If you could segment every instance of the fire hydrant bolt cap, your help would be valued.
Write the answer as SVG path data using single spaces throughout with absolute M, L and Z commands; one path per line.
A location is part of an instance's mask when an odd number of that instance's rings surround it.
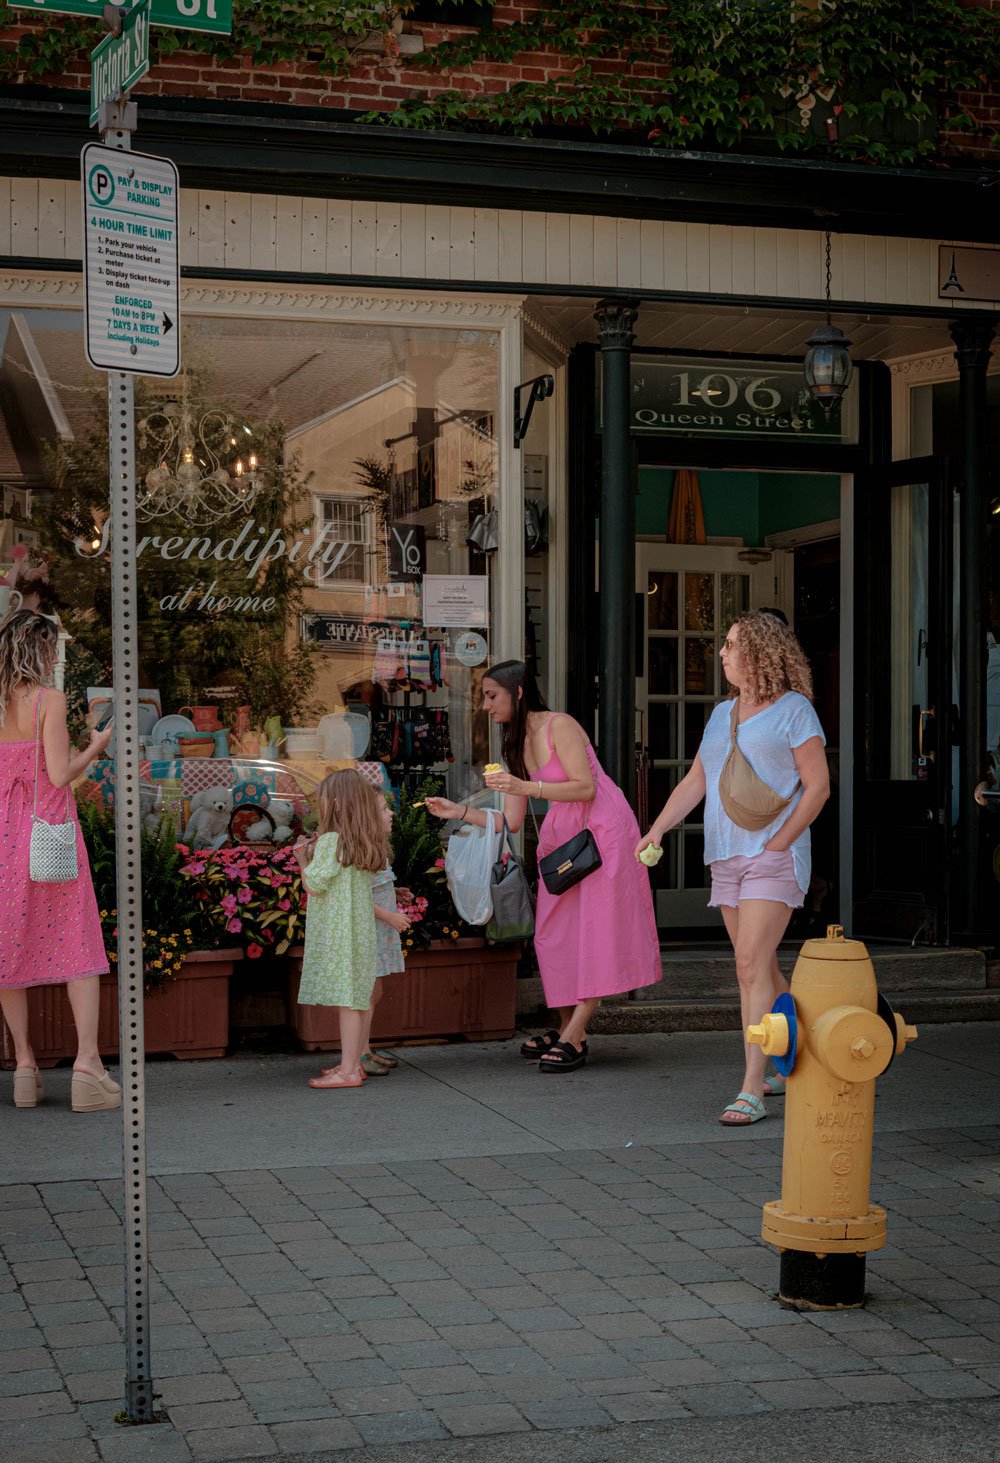
M 746 1034 L 748 1042 L 761 1046 L 767 1056 L 783 1056 L 789 1049 L 790 1039 L 789 1022 L 783 1014 L 770 1012 L 763 1016 L 759 1024 L 748 1026 Z
M 875 1012 L 857 1006 L 842 1006 L 826 1011 L 816 1019 L 812 1026 L 811 1048 L 826 1070 L 840 1080 L 853 1083 L 873 1080 L 888 1066 L 893 1054 L 893 1038 L 888 1026 Z
M 812 960 L 865 961 L 869 960 L 869 953 L 863 942 L 845 938 L 842 926 L 830 925 L 824 938 L 813 938 L 804 942 L 800 954 L 800 959 L 804 958 Z

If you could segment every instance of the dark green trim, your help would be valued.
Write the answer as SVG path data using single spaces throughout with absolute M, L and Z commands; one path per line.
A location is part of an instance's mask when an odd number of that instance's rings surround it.
M 268 111 L 213 102 L 140 99 L 139 149 L 172 157 L 188 186 L 310 196 L 406 201 L 821 230 L 829 221 L 838 231 L 938 238 L 946 219 L 948 236 L 992 243 L 995 231 L 983 182 L 997 179 L 983 168 L 925 171 L 751 156 L 669 152 L 652 148 L 544 139 L 532 140 L 446 132 L 424 133 L 360 124 L 324 109 L 273 108 Z M 91 138 L 86 103 L 79 92 L 25 93 L 27 88 L 0 88 L 0 131 L 5 169 L 23 176 L 76 176 L 80 148 Z

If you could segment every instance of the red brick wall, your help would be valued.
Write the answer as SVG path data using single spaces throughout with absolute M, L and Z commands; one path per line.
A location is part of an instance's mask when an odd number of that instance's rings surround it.
M 184 96 L 267 103 L 278 105 L 323 106 L 352 110 L 394 109 L 402 99 L 457 89 L 471 95 L 500 91 L 519 81 L 543 81 L 570 71 L 568 60 L 556 52 L 530 52 L 511 63 L 481 62 L 459 72 L 447 73 L 384 54 L 360 53 L 353 62 L 350 77 L 321 75 L 316 64 L 307 60 L 279 62 L 256 69 L 247 55 L 237 61 L 216 61 L 204 53 L 180 51 L 153 65 L 150 75 L 135 88 L 134 96 Z M 442 41 L 470 34 L 463 28 L 407 23 L 406 30 L 422 35 L 425 50 L 431 50 Z M 49 84 L 82 89 L 90 87 L 89 63 L 81 59 L 64 76 L 46 78 Z M 40 28 L 44 22 L 34 21 L 0 26 L 0 44 L 10 49 L 21 36 Z M 538 6 L 533 2 L 523 6 L 495 5 L 494 13 L 496 25 L 513 23 Z
M 965 132 L 950 135 L 943 129 L 944 152 L 964 155 L 971 160 L 988 161 L 995 165 L 1000 159 L 1000 152 L 989 143 L 991 133 L 1000 133 L 1000 78 L 993 77 L 982 90 L 970 93 L 958 92 L 956 100 L 961 107 L 965 108 L 983 130 L 975 135 Z M 964 0 L 968 6 L 976 6 L 994 13 L 1000 26 L 1000 0 Z
M 540 82 L 566 75 L 575 65 L 557 52 L 524 52 L 508 64 L 487 60 L 450 74 L 387 54 L 361 53 L 353 60 L 350 76 L 323 76 L 315 63 L 305 59 L 255 67 L 248 56 L 218 62 L 205 53 L 180 51 L 154 64 L 150 75 L 135 88 L 136 97 L 167 96 L 363 111 L 395 109 L 404 99 L 437 95 L 450 89 L 473 95 L 504 91 L 516 82 Z M 995 161 L 1000 154 L 988 144 L 989 132 L 1000 130 L 1000 82 L 979 92 L 959 96 L 983 131 L 976 135 L 943 131 L 944 150 L 953 156 Z M 431 50 L 443 41 L 470 34 L 461 28 L 408 22 L 405 29 L 423 36 L 425 50 Z M 55 18 L 0 24 L 0 47 L 11 50 L 23 35 L 59 21 Z M 64 75 L 45 78 L 49 85 L 89 90 L 89 63 L 81 58 Z M 540 0 L 525 0 L 519 5 L 495 4 L 494 15 L 497 26 L 515 22 L 539 8 Z M 593 62 L 595 71 L 612 74 L 623 69 L 619 63 L 609 60 Z M 658 68 L 650 64 L 631 67 L 631 76 L 656 76 Z M 967 0 L 999 13 L 1000 0 Z

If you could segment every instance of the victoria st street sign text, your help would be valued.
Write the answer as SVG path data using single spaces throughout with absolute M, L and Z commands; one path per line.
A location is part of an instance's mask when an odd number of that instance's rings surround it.
M 223 34 L 231 34 L 233 0 L 151 0 L 150 21 L 154 25 Z M 87 16 L 102 19 L 105 0 L 7 0 L 9 8 L 19 8 L 30 11 Z M 132 10 L 136 0 L 120 0 L 121 8 Z
M 149 22 L 150 0 L 142 0 L 126 16 L 121 35 L 108 35 L 91 54 L 91 125 L 97 124 L 102 103 L 120 99 L 149 69 Z

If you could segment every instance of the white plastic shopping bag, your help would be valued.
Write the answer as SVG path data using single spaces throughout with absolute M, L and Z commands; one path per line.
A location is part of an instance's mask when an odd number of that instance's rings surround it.
M 469 925 L 478 926 L 487 924 L 493 916 L 491 882 L 493 868 L 498 858 L 502 832 L 495 827 L 496 819 L 490 815 L 488 828 L 465 824 L 450 837 L 446 851 L 445 872 L 452 899 L 458 913 Z

